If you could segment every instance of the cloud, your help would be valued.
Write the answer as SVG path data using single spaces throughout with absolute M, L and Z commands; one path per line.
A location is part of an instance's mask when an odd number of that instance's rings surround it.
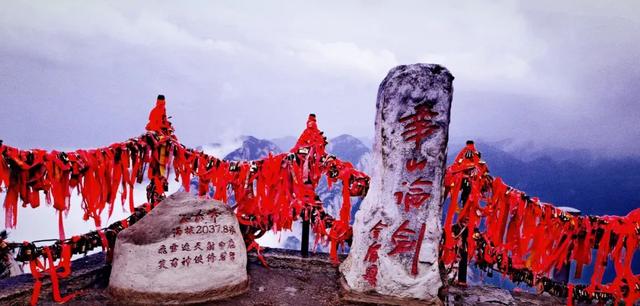
M 220 140 L 220 131 L 235 129 L 236 135 L 249 134 L 267 138 L 298 134 L 308 113 L 316 113 L 328 135 L 345 133 L 372 137 L 375 99 L 379 83 L 394 65 L 427 62 L 444 64 L 455 75 L 452 136 L 488 139 L 515 138 L 555 146 L 568 146 L 630 154 L 640 151 L 640 144 L 633 141 L 640 133 L 636 120 L 640 115 L 640 105 L 634 80 L 640 79 L 640 23 L 640 4 L 636 1 L 622 1 L 606 6 L 597 1 L 563 2 L 465 1 L 454 4 L 436 1 L 404 1 L 397 3 L 378 1 L 325 1 L 318 3 L 233 1 L 180 3 L 141 1 L 133 3 L 127 1 L 44 2 L 16 1 L 5 4 L 0 12 L 0 134 L 7 143 L 30 147 L 94 146 L 121 140 L 139 133 L 156 94 L 164 93 L 182 141 L 194 145 Z
M 78 51 L 90 52 L 102 48 L 121 48 L 132 47 L 145 48 L 151 51 L 159 52 L 166 47 L 175 52 L 212 52 L 210 56 L 216 56 L 216 52 L 231 54 L 240 52 L 245 49 L 240 42 L 205 36 L 199 36 L 178 25 L 170 18 L 156 12 L 144 10 L 131 14 L 129 11 L 112 6 L 107 2 L 93 1 L 80 3 L 63 2 L 59 3 L 42 3 L 35 5 L 29 2 L 13 3 L 0 13 L 3 38 L 7 47 L 39 54 L 52 60 L 66 62 L 77 60 L 75 56 Z
M 307 40 L 297 43 L 291 47 L 291 54 L 298 58 L 313 68 L 324 72 L 333 73 L 337 71 L 345 72 L 355 72 L 360 74 L 365 77 L 378 80 L 384 77 L 391 67 L 397 66 L 398 62 L 395 55 L 387 49 L 373 50 L 359 47 L 357 44 L 350 42 L 330 42 L 326 43 L 312 40 Z
M 436 63 L 442 64 L 452 71 L 459 71 L 458 77 L 464 77 L 474 81 L 482 82 L 502 80 L 521 80 L 526 77 L 532 71 L 528 60 L 516 54 L 486 54 L 481 51 L 471 52 L 473 51 L 466 51 L 468 52 L 431 54 L 419 57 L 419 61 L 423 62 Z

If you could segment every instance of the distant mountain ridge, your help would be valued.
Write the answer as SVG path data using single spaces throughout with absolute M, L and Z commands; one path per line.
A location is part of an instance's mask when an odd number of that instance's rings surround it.
M 575 208 L 587 215 L 625 215 L 640 205 L 640 158 L 597 158 L 588 151 L 566 149 L 529 147 L 525 144 L 519 144 L 507 140 L 498 142 L 476 141 L 476 148 L 482 153 L 482 157 L 487 163 L 492 175 L 502 177 L 506 183 L 546 202 L 558 207 L 567 206 Z M 345 134 L 330 139 L 326 151 L 335 155 L 342 160 L 351 162 L 356 168 L 367 173 L 371 173 L 371 148 L 362 140 L 350 135 Z M 297 139 L 293 137 L 283 137 L 271 140 L 258 139 L 247 135 L 236 149 L 224 157 L 229 160 L 253 160 L 266 157 L 270 151 L 276 154 L 293 147 Z M 324 204 L 325 211 L 336 217 L 342 205 L 341 184 L 339 183 L 329 189 L 326 179 L 322 178 L 316 191 Z M 259 241 L 261 245 L 299 250 L 301 225 L 296 223 L 292 231 L 276 235 L 269 233 Z M 464 140 L 454 139 L 449 142 L 447 166 L 451 164 L 455 156 L 465 144 Z M 498 286 L 510 288 L 511 284 L 500 281 L 498 276 L 483 280 Z M 363 200 L 358 198 L 352 198 L 351 221 Z M 636 273 L 640 268 L 640 256 L 635 256 L 631 267 Z M 581 282 L 587 282 L 593 268 L 586 267 L 584 276 Z M 614 276 L 608 268 L 605 274 L 605 283 Z M 482 281 L 473 277 L 477 271 L 471 269 L 469 281 Z M 219 149 L 224 146 L 210 144 L 204 148 Z M 328 251 L 325 247 L 320 246 L 318 251 Z M 192 184 L 197 184 L 197 179 Z
M 330 139 L 327 148 L 327 152 L 334 155 L 344 161 L 348 161 L 357 169 L 366 173 L 370 173 L 370 169 L 367 169 L 368 165 L 367 160 L 370 156 L 371 150 L 366 146 L 358 138 L 344 134 L 337 137 Z M 342 205 L 341 182 L 339 182 L 329 189 L 326 179 L 322 179 L 318 187 L 318 195 L 325 205 L 325 209 L 333 216 L 337 216 Z M 351 222 L 353 222 L 354 216 L 360 206 L 362 199 L 358 198 L 352 198 Z
M 509 185 L 520 190 L 533 197 L 538 197 L 540 201 L 552 204 L 557 207 L 567 206 L 580 210 L 582 215 L 627 215 L 631 210 L 640 207 L 640 157 L 608 158 L 597 157 L 589 151 L 551 148 L 526 151 L 526 147 L 514 148 L 503 142 L 490 142 L 476 141 L 475 145 L 482 155 L 494 177 L 499 176 Z M 448 164 L 452 163 L 455 156 L 464 145 L 464 142 L 449 142 Z M 488 277 L 481 281 L 488 282 L 498 286 L 510 288 L 514 285 L 505 283 L 496 275 L 492 278 Z M 580 283 L 588 283 L 593 271 L 593 265 L 586 266 Z M 614 275 L 613 268 L 610 264 L 604 275 L 604 283 L 612 281 Z M 640 273 L 640 256 L 634 256 L 631 269 L 636 273 Z
M 242 136 L 242 145 L 238 148 L 225 156 L 224 159 L 233 161 L 248 160 L 255 160 L 263 158 L 269 155 L 269 153 L 276 154 L 283 152 L 280 147 L 271 141 L 262 139 L 258 139 L 252 136 Z
M 351 162 L 354 166 L 358 164 L 363 156 L 372 150 L 368 147 L 359 139 L 350 135 L 344 134 L 331 139 L 330 139 L 326 149 L 330 153 L 335 155 L 342 160 Z
M 293 137 L 284 137 L 271 140 L 259 139 L 252 136 L 243 136 L 238 143 L 238 147 L 234 149 L 223 158 L 227 160 L 255 160 L 267 157 L 269 153 L 276 154 L 286 152 L 293 147 L 297 139 Z M 370 149 L 357 138 L 349 135 L 341 135 L 330 140 L 326 151 L 342 160 L 351 162 L 358 169 L 368 173 L 368 169 L 361 169 L 370 154 Z M 330 190 L 325 177 L 320 182 L 316 192 L 324 204 L 324 209 L 333 216 L 337 216 L 342 205 L 341 183 L 336 183 Z M 278 237 L 269 232 L 260 241 L 261 245 L 293 249 L 300 249 L 300 233 L 299 224 L 294 224 L 293 232 L 280 233 Z M 226 145 L 213 143 L 197 147 L 200 150 L 208 150 L 212 152 L 220 152 Z M 358 198 L 352 198 L 352 219 L 362 200 Z M 198 180 L 195 176 L 191 181 L 192 190 L 197 190 Z M 324 250 L 323 246 L 319 246 L 319 250 Z M 228 200 L 233 203 L 233 196 Z
M 633 209 L 640 206 L 640 159 L 635 157 L 612 159 L 596 158 L 586 150 L 542 149 L 528 150 L 526 146 L 519 147 L 507 142 L 494 142 L 476 141 L 476 147 L 482 154 L 482 158 L 486 161 L 493 176 L 500 176 L 510 185 L 555 206 L 568 206 L 580 210 L 582 214 L 603 215 L 625 215 Z M 228 160 L 253 160 L 265 157 L 271 152 L 277 154 L 289 150 L 295 143 L 296 137 L 285 137 L 269 140 L 246 136 L 235 144 L 235 149 L 230 145 L 209 144 L 202 148 L 210 150 L 218 150 L 224 147 L 229 153 L 224 157 Z M 371 148 L 361 140 L 353 136 L 345 134 L 330 139 L 326 150 L 341 159 L 350 162 L 359 170 L 370 173 Z M 320 182 L 317 191 L 319 196 L 325 205 L 325 210 L 332 215 L 337 215 L 342 204 L 339 184 L 329 189 L 325 179 Z M 299 227 L 287 234 L 273 238 L 267 245 L 275 247 L 299 248 Z M 464 140 L 451 140 L 448 149 L 448 166 L 464 144 Z M 357 197 L 352 199 L 352 218 L 362 202 Z M 197 178 L 192 184 L 197 185 Z
M 494 143 L 476 142 L 476 148 L 482 153 L 482 157 L 487 163 L 492 175 L 502 177 L 507 184 L 538 198 L 542 201 L 559 206 L 569 206 L 581 210 L 583 214 L 602 215 L 625 215 L 632 210 L 640 206 L 640 158 L 635 157 L 619 158 L 596 158 L 587 152 L 580 150 L 572 150 L 552 149 L 532 154 L 519 151 L 509 152 Z M 452 162 L 458 151 L 463 147 L 464 143 L 454 143 L 449 145 L 448 165 Z
M 225 160 L 254 160 L 266 157 L 270 153 L 277 154 L 283 152 L 280 146 L 274 143 L 275 140 L 288 147 L 287 152 L 295 143 L 296 139 L 292 137 L 284 137 L 274 140 L 259 139 L 251 136 L 243 136 L 243 140 L 241 146 L 224 157 Z M 367 169 L 361 169 L 366 163 L 362 162 L 370 155 L 370 149 L 366 146 L 358 138 L 344 134 L 328 140 L 327 152 L 336 156 L 340 159 L 351 163 L 357 168 L 368 173 Z M 326 179 L 322 179 L 319 184 L 317 191 L 320 198 L 325 203 L 325 209 L 331 214 L 336 216 L 342 204 L 341 187 L 339 183 L 329 189 Z M 356 212 L 361 200 L 354 197 L 352 204 L 352 215 Z M 197 184 L 197 180 L 191 184 Z
M 569 206 L 581 210 L 583 214 L 606 215 L 625 215 L 633 209 L 640 206 L 640 157 L 612 158 L 597 157 L 586 150 L 580 150 L 556 148 L 538 148 L 528 149 L 527 144 L 515 144 L 509 140 L 493 142 L 476 140 L 476 148 L 482 153 L 482 157 L 487 163 L 492 175 L 502 177 L 506 183 L 546 202 L 559 206 Z M 242 143 L 242 147 L 227 155 L 225 159 L 235 160 L 240 159 L 257 159 L 266 156 L 270 150 L 275 154 L 287 150 L 295 144 L 296 138 L 289 136 L 268 140 L 247 136 L 246 141 Z M 361 169 L 369 163 L 362 162 L 371 157 L 371 148 L 358 138 L 345 134 L 330 139 L 326 150 L 343 160 L 351 162 L 358 169 L 368 172 L 369 169 Z M 455 156 L 464 145 L 464 140 L 452 139 L 449 144 L 447 165 L 451 164 Z

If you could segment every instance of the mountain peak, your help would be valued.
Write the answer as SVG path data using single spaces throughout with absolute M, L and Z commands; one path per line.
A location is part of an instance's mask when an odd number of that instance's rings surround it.
M 355 137 L 347 134 L 343 134 L 329 140 L 329 144 L 327 146 L 327 151 L 335 155 L 339 158 L 350 162 L 355 165 L 361 160 L 362 156 L 371 151 L 362 141 Z
M 242 145 L 237 149 L 226 155 L 224 159 L 227 160 L 239 161 L 240 160 L 256 160 L 268 156 L 269 152 L 276 154 L 283 151 L 274 143 L 268 140 L 263 139 L 259 139 L 252 136 L 246 135 L 239 138 L 242 140 Z

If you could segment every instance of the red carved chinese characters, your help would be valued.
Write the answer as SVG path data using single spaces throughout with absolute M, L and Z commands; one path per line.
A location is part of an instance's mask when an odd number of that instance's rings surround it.
M 417 242 L 416 249 L 413 259 L 412 265 L 412 269 L 411 271 L 412 275 L 417 275 L 418 273 L 418 266 L 419 256 L 422 244 L 422 242 L 424 239 L 425 232 L 426 228 L 426 224 L 424 223 L 423 223 L 420 230 Z
M 377 275 L 380 256 L 395 260 L 400 260 L 405 267 L 413 276 L 418 274 L 419 255 L 426 228 L 425 224 L 418 224 L 415 219 L 424 213 L 424 209 L 432 198 L 434 174 L 428 171 L 429 157 L 422 149 L 422 144 L 441 128 L 434 120 L 437 114 L 428 103 L 423 103 L 409 110 L 409 114 L 400 118 L 397 124 L 401 126 L 401 136 L 404 143 L 403 155 L 399 165 L 401 178 L 393 191 L 393 197 L 398 207 L 399 214 L 401 219 L 395 220 L 393 224 L 400 224 L 396 229 L 390 229 L 391 236 L 380 234 L 389 225 L 379 221 L 370 230 L 371 241 L 363 260 L 367 264 L 365 272 L 362 276 L 370 285 L 375 287 L 377 283 Z M 385 241 L 381 241 L 380 237 L 384 237 Z M 406 266 L 411 262 L 410 267 Z
M 363 279 L 364 279 L 373 287 L 375 287 L 377 283 L 377 278 L 378 268 L 376 264 L 374 264 L 367 267 L 364 276 L 363 274 Z
M 410 251 L 415 247 L 416 241 L 411 239 L 411 236 L 416 234 L 415 231 L 408 228 L 409 220 L 405 220 L 392 235 L 391 239 L 394 247 L 387 255 L 393 255 Z
M 180 218 L 179 223 L 182 224 L 191 222 L 191 217 L 190 215 L 180 214 Z
M 376 264 L 379 258 L 378 252 L 382 245 L 376 241 L 379 237 L 381 230 L 389 226 L 380 220 L 369 230 L 374 241 L 369 247 L 366 255 L 364 258 L 364 262 L 369 262 L 370 264 L 366 269 L 365 273 L 362 277 L 373 287 L 375 287 L 377 283 L 377 276 L 378 268 Z
M 181 264 L 184 266 L 188 267 L 190 265 L 191 261 L 192 260 L 190 256 L 186 256 L 188 257 L 183 257 Z
M 182 235 L 182 229 L 181 227 L 177 227 L 174 229 L 174 233 L 173 237 L 180 236 Z
M 426 224 L 423 223 L 418 234 L 417 240 L 411 238 L 417 233 L 413 230 L 408 228 L 409 220 L 405 220 L 392 235 L 391 239 L 394 247 L 387 255 L 393 255 L 411 252 L 412 251 L 414 252 L 413 257 L 411 271 L 412 275 L 418 275 L 418 268 L 419 256 L 426 229 Z
M 217 217 L 221 215 L 221 212 L 214 208 L 214 209 L 209 210 L 207 213 L 208 216 L 212 219 L 214 223 L 217 223 Z
M 236 262 L 236 252 L 230 250 L 235 250 L 237 246 L 234 238 L 224 238 L 221 235 L 222 240 L 216 240 L 180 242 L 176 242 L 169 244 L 163 244 L 158 247 L 157 253 L 163 255 L 176 253 L 176 257 L 168 258 L 159 258 L 156 266 L 158 270 L 182 269 L 206 264 L 223 264 L 228 261 Z M 232 235 L 236 233 L 235 227 L 231 225 L 216 224 L 216 218 L 222 214 L 216 208 L 207 210 L 201 210 L 196 213 L 183 214 L 179 215 L 179 220 L 180 226 L 172 230 L 173 236 L 177 238 L 188 236 L 215 234 L 228 234 Z
M 194 222 L 197 223 L 198 223 L 204 220 L 204 216 L 206 216 L 202 213 L 201 209 L 194 217 Z
M 380 243 L 374 242 L 369 246 L 369 247 L 365 256 L 364 260 L 373 263 L 377 262 L 378 258 L 378 250 L 380 249 L 381 245 Z
M 380 221 L 378 221 L 370 231 L 371 234 L 374 239 L 378 239 L 379 237 L 380 231 L 384 228 L 388 227 L 388 225 L 383 223 L 382 223 L 381 219 Z
M 165 245 L 161 245 L 159 249 L 158 248 L 158 253 L 161 254 L 167 254 L 166 246 Z
M 427 163 L 426 159 L 422 160 L 419 160 L 415 158 L 413 158 L 406 161 L 406 168 L 409 172 L 413 172 L 416 170 L 423 170 L 425 167 Z
M 179 214 L 180 218 L 179 223 L 182 224 L 192 222 L 199 223 L 203 221 L 204 221 L 205 215 L 202 211 L 203 210 L 199 210 L 197 213 L 193 214 L 194 213 L 188 214 Z M 212 209 L 205 214 L 209 215 L 212 219 L 212 220 L 216 221 L 215 217 L 219 216 L 221 214 L 216 209 Z M 213 214 L 212 211 L 216 211 Z
M 421 177 L 411 183 L 407 192 L 398 191 L 394 195 L 396 198 L 396 204 L 400 205 L 404 203 L 404 208 L 407 213 L 411 207 L 420 208 L 432 195 L 424 190 L 424 186 L 431 186 L 432 182 Z M 403 181 L 403 185 L 407 185 L 407 183 Z
M 201 242 L 197 242 L 194 247 L 193 249 L 194 251 L 197 250 L 203 250 L 202 245 L 201 247 Z
M 435 125 L 431 119 L 439 113 L 431 111 L 429 106 L 425 104 L 422 104 L 415 107 L 415 113 L 398 119 L 400 123 L 404 123 L 404 130 L 401 135 L 405 141 L 414 141 L 418 147 L 421 144 L 422 140 L 433 134 L 437 129 L 437 125 Z

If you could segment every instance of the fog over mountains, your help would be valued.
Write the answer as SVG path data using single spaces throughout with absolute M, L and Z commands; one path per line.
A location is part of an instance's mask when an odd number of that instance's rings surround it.
M 625 215 L 633 209 L 640 206 L 640 157 L 617 157 L 613 158 L 599 157 L 595 154 L 586 150 L 548 149 L 528 150 L 522 147 L 511 147 L 509 141 L 493 143 L 476 141 L 476 147 L 482 154 L 482 158 L 486 161 L 493 176 L 501 176 L 507 184 L 539 198 L 543 201 L 559 206 L 570 206 L 581 210 L 583 214 L 602 215 Z M 464 142 L 454 142 L 449 144 L 449 164 Z

